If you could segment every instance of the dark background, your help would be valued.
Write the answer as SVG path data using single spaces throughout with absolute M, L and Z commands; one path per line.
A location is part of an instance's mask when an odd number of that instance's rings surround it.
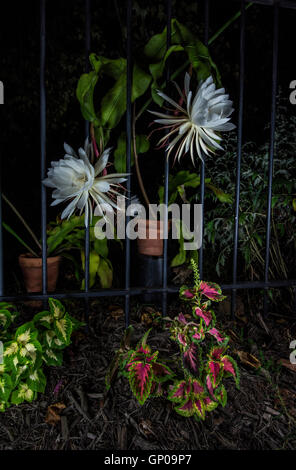
M 25 2 L 1 2 L 1 40 L 0 77 L 5 87 L 5 105 L 0 107 L 1 117 L 0 146 L 2 169 L 3 190 L 40 235 L 40 220 L 39 61 L 40 47 L 39 0 L 29 0 Z M 85 5 L 83 0 L 49 0 L 47 4 L 47 48 L 46 52 L 47 122 L 47 162 L 63 157 L 63 141 L 67 142 L 76 149 L 84 142 L 84 123 L 75 93 L 77 82 L 85 67 Z M 251 140 L 260 144 L 268 139 L 269 133 L 266 127 L 270 121 L 273 8 L 254 4 L 247 12 L 244 132 L 244 142 Z M 92 17 L 91 52 L 115 58 L 125 54 L 125 1 L 110 1 L 92 1 Z M 235 113 L 232 121 L 237 122 L 239 83 L 239 20 L 226 30 L 210 48 L 210 52 L 220 71 L 224 85 L 234 102 Z M 289 83 L 296 78 L 295 68 L 296 10 L 280 9 L 279 85 L 289 113 L 295 113 L 296 108 L 289 104 Z M 135 55 L 153 34 L 162 31 L 166 23 L 165 0 L 135 1 L 133 9 L 133 44 Z M 203 39 L 203 1 L 175 0 L 173 4 L 173 16 Z M 152 198 L 162 180 L 163 168 L 163 157 L 160 152 L 149 151 L 149 155 L 142 156 L 140 161 L 146 183 Z M 210 5 L 210 37 L 218 29 L 240 8 L 240 2 L 229 0 L 211 0 Z M 22 253 L 22 247 L 10 236 L 5 234 L 4 242 L 5 264 L 8 275 L 12 272 L 16 263 L 16 254 Z M 4 206 L 4 219 L 14 227 L 22 230 L 12 213 Z M 48 221 L 54 219 L 58 212 L 57 208 L 48 208 Z M 48 207 L 50 203 L 50 192 L 48 198 Z

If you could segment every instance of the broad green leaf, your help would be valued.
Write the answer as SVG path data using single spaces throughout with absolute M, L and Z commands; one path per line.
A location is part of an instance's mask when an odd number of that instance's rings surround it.
M 58 350 L 49 349 L 45 349 L 44 353 L 43 354 L 43 359 L 48 366 L 58 366 L 62 365 L 63 358 L 63 354 L 62 351 Z
M 10 394 L 12 390 L 12 381 L 10 375 L 9 375 L 5 373 L 4 374 L 0 376 L 0 400 L 6 402 L 8 401 Z
M 44 393 L 46 385 L 46 378 L 42 370 L 43 369 L 33 369 L 28 372 L 27 384 L 28 384 L 29 389 L 34 391 L 35 392 Z
M 104 257 L 102 258 L 107 258 L 108 256 L 108 241 L 106 237 L 102 239 L 98 239 L 96 238 L 94 242 L 94 250 L 98 255 Z
M 55 319 L 58 319 L 63 317 L 65 313 L 65 308 L 62 303 L 58 300 L 53 298 L 49 298 L 48 300 L 51 314 L 52 314 Z
M 25 401 L 32 402 L 36 396 L 36 392 L 35 392 L 31 389 L 29 387 L 27 383 L 20 383 L 18 389 L 13 392 L 12 395 L 11 400 L 12 404 L 16 404 L 17 405 L 24 402 Z
M 70 319 L 68 314 L 66 313 L 63 318 L 56 319 L 54 323 L 54 330 L 58 338 L 66 345 L 70 344 L 70 340 L 72 331 L 72 324 L 71 319 Z
M 117 142 L 117 147 L 114 152 L 114 164 L 115 168 L 118 173 L 122 173 L 126 172 L 126 133 L 122 132 L 120 135 Z M 136 136 L 136 144 L 137 154 L 145 153 L 150 149 L 150 144 L 146 136 L 140 134 Z M 132 144 L 131 153 L 131 165 L 134 166 L 134 152 Z
M 82 114 L 85 120 L 92 122 L 96 126 L 99 124 L 94 107 L 93 98 L 95 86 L 98 80 L 98 76 L 95 71 L 91 71 L 91 72 L 83 74 L 80 78 L 77 87 L 76 91 L 76 95 L 80 103 L 81 109 Z
M 100 258 L 99 254 L 94 251 L 91 251 L 89 255 L 89 286 L 91 287 L 94 285 L 96 277 L 97 270 L 100 262 Z M 84 251 L 81 251 L 81 255 L 82 267 L 84 271 L 85 269 L 85 255 Z M 85 284 L 85 280 L 83 278 L 81 289 L 84 289 Z
M 48 255 L 55 251 L 62 243 L 69 240 L 68 236 L 73 233 L 76 229 L 81 229 L 82 239 L 85 233 L 84 226 L 84 217 L 78 216 L 73 215 L 68 219 L 62 221 L 47 231 L 48 238 L 47 239 Z M 75 247 L 74 242 L 72 248 Z
M 113 269 L 110 261 L 103 258 L 101 258 L 97 269 L 97 273 L 100 279 L 101 287 L 104 288 L 109 288 L 112 286 L 113 276 Z
M 3 326 L 1 327 L 6 329 L 10 326 L 11 322 L 11 313 L 8 311 L 10 310 L 1 309 L 0 312 L 0 325 Z
M 54 318 L 51 312 L 47 311 L 42 311 L 34 316 L 33 321 L 33 322 L 38 324 L 39 323 L 43 326 L 49 329 L 53 326 L 52 325 Z

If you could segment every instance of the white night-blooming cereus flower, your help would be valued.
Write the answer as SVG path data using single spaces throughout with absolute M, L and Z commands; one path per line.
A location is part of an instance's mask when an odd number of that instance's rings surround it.
M 203 153 L 207 155 L 214 153 L 216 149 L 224 150 L 219 143 L 222 139 L 217 132 L 233 130 L 236 126 L 230 122 L 230 116 L 234 110 L 232 106 L 232 102 L 227 95 L 224 88 L 217 89 L 211 75 L 204 81 L 199 84 L 195 96 L 189 88 L 190 84 L 190 75 L 186 72 L 184 83 L 184 92 L 183 94 L 177 84 L 175 84 L 184 106 L 180 105 L 165 94 L 157 90 L 158 95 L 173 106 L 175 109 L 168 114 L 151 111 L 150 112 L 160 118 L 154 121 L 164 125 L 169 131 L 159 142 L 160 145 L 167 146 L 168 157 L 175 146 L 178 144 L 174 158 L 180 160 L 181 156 L 190 150 L 191 159 L 194 165 L 194 157 L 195 151 L 200 159 L 203 160 Z
M 110 148 L 106 149 L 98 159 L 93 167 L 88 156 L 91 156 L 92 146 L 87 139 L 84 148 L 80 148 L 77 155 L 75 151 L 65 142 L 64 147 L 66 153 L 63 159 L 51 162 L 51 167 L 48 171 L 48 177 L 43 180 L 43 184 L 54 189 L 52 195 L 54 202 L 50 205 L 54 206 L 63 202 L 70 201 L 64 210 L 61 215 L 62 219 L 68 218 L 73 214 L 76 209 L 80 210 L 80 216 L 85 210 L 85 225 L 87 226 L 89 218 L 92 218 L 92 199 L 97 209 L 96 214 L 104 216 L 104 211 L 111 212 L 115 209 L 119 209 L 116 204 L 115 199 L 119 193 L 114 189 L 121 183 L 125 181 L 127 174 L 114 173 L 103 176 L 99 176 L 103 171 L 107 164 L 110 152 Z

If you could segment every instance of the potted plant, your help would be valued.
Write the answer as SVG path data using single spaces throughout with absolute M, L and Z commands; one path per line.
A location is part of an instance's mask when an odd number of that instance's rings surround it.
M 22 237 L 18 234 L 7 224 L 3 220 L 3 227 L 21 243 L 26 250 L 27 251 L 19 255 L 19 262 L 23 275 L 26 289 L 29 293 L 42 291 L 42 260 L 41 253 L 42 249 L 41 244 L 34 232 L 12 202 L 2 193 L 2 197 L 3 199 L 13 211 L 30 235 L 36 246 L 34 249 L 25 242 Z M 55 290 L 59 272 L 59 268 L 61 256 L 49 247 L 48 246 L 47 255 L 47 288 L 48 292 L 52 292 Z

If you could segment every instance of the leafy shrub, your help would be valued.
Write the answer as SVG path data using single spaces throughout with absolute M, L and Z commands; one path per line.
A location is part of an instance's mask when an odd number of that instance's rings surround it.
M 34 316 L 33 320 L 20 326 L 14 331 L 13 324 L 18 315 L 13 305 L 5 302 L 0 302 L 0 340 L 3 345 L 3 361 L 0 365 L 0 411 L 4 411 L 13 404 L 17 405 L 25 401 L 31 402 L 36 398 L 38 393 L 44 393 L 46 385 L 46 378 L 44 371 L 44 365 L 58 366 L 62 364 L 63 356 L 63 351 L 71 342 L 71 336 L 73 331 L 79 328 L 82 324 L 67 313 L 62 303 L 55 299 L 49 297 L 49 311 L 43 311 Z
M 273 186 L 271 224 L 270 263 L 270 278 L 275 279 L 283 279 L 295 276 L 293 259 L 295 258 L 296 238 L 294 227 L 296 219 L 296 190 L 295 167 L 296 120 L 295 116 L 290 116 L 288 110 L 282 103 L 281 96 L 278 101 L 273 174 Z M 239 224 L 239 262 L 241 269 L 241 273 L 252 279 L 262 279 L 264 271 L 268 168 L 269 152 L 269 141 L 258 147 L 254 142 L 248 142 L 242 148 Z M 216 259 L 216 271 L 219 277 L 223 271 L 224 281 L 227 271 L 227 266 L 232 266 L 234 221 L 233 206 L 223 205 L 214 206 L 208 202 L 210 207 L 205 210 L 205 224 L 204 231 L 206 248 L 208 254 L 212 253 L 212 258 L 208 260 Z M 225 153 L 218 156 L 214 162 L 207 161 L 208 169 L 215 184 L 221 188 L 235 200 L 235 192 L 237 137 L 230 136 L 226 141 Z M 213 198 L 213 193 L 206 192 L 208 200 Z
M 149 329 L 134 349 L 130 347 L 132 328 L 128 328 L 106 376 L 106 386 L 108 391 L 117 374 L 127 378 L 132 392 L 142 406 L 150 397 L 163 397 L 174 403 L 174 410 L 182 416 L 189 417 L 194 416 L 195 420 L 205 419 L 206 413 L 211 411 L 219 405 L 225 406 L 227 402 L 227 394 L 224 382 L 225 378 L 232 376 L 239 388 L 239 372 L 236 362 L 227 353 L 229 338 L 215 327 L 216 321 L 214 312 L 210 309 L 211 301 L 217 302 L 224 299 L 219 286 L 215 284 L 205 282 L 200 280 L 195 262 L 191 261 L 196 275 L 193 289 L 183 286 L 180 290 L 181 299 L 191 304 L 191 315 L 185 315 L 181 313 L 173 319 L 165 318 L 166 328 L 171 338 L 179 347 L 179 358 L 170 369 L 167 364 L 168 358 L 159 359 L 159 351 L 153 351 L 147 343 Z

